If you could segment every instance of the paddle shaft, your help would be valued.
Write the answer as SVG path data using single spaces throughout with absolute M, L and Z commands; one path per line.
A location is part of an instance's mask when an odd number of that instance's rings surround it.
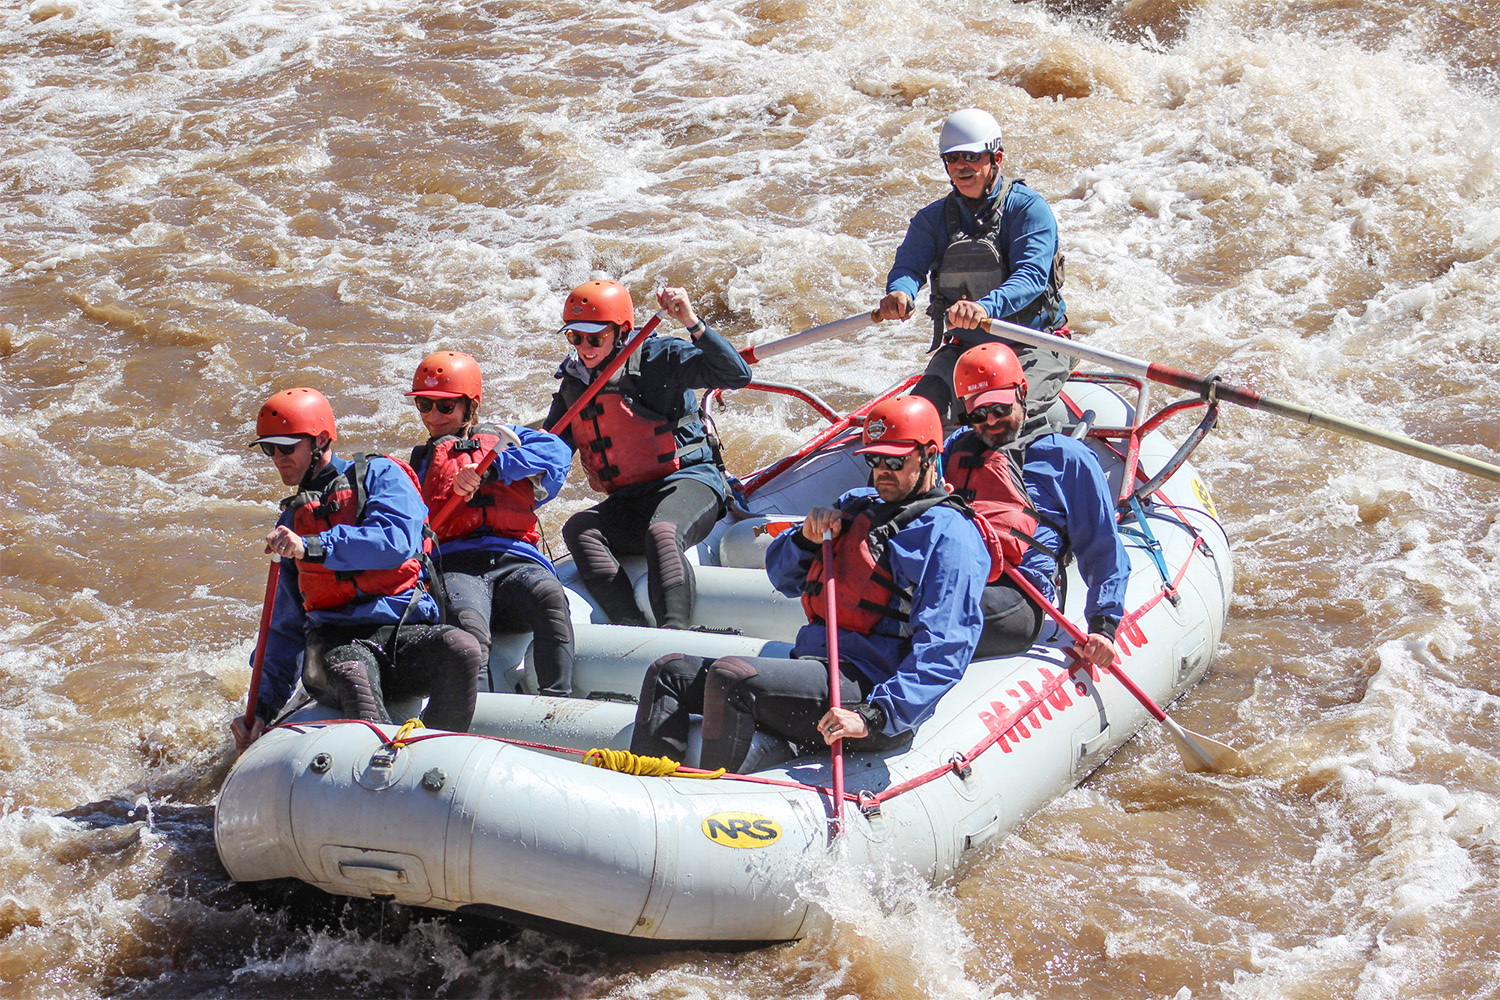
M 996 336 L 1070 355 L 1160 383 L 1245 407 L 1271 413 L 1325 430 L 1342 434 L 1491 481 L 1500 482 L 1500 467 L 1380 429 L 1280 400 L 1169 366 L 1149 362 L 991 318 L 981 323 L 982 330 Z
M 862 313 L 828 323 L 764 344 L 740 349 L 739 354 L 750 364 L 792 351 L 811 344 L 860 330 L 880 321 L 878 309 L 867 313 Z
M 841 674 L 839 664 L 838 632 L 836 602 L 836 582 L 834 574 L 834 547 L 832 530 L 828 527 L 824 533 L 822 543 L 824 574 L 825 617 L 829 660 L 830 711 L 841 710 Z M 831 743 L 834 808 L 834 834 L 841 832 L 843 824 L 844 778 L 842 736 Z
M 1051 617 L 1079 644 L 1088 642 L 1088 635 L 1064 615 L 1059 608 L 1045 598 L 1040 592 L 1016 567 L 1006 564 L 1003 571 L 1025 594 Z M 1133 680 L 1116 665 L 1111 665 L 1108 669 L 1137 701 L 1141 703 L 1157 721 L 1167 722 L 1166 714 L 1147 693 L 1137 686 Z
M 548 433 L 558 434 L 590 402 L 654 331 L 665 314 L 665 310 L 659 310 L 615 356 L 591 382 L 580 396 L 551 427 L 545 428 Z M 465 499 L 456 494 L 451 496 L 431 521 L 442 522 Z M 498 455 L 499 448 L 485 454 L 475 467 L 481 476 L 487 471 Z
M 253 724 L 258 704 L 259 689 L 263 671 L 264 658 L 269 636 L 269 630 L 279 578 L 280 558 L 272 559 L 269 566 L 257 641 L 252 662 L 252 671 L 243 723 L 248 731 Z

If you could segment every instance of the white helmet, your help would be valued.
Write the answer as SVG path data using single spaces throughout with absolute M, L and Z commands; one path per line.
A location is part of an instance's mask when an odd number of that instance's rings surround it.
M 982 109 L 971 108 L 956 112 L 947 118 L 943 125 L 938 141 L 940 155 L 951 152 L 982 151 L 996 152 L 1002 149 L 1002 136 L 1000 127 L 994 117 Z

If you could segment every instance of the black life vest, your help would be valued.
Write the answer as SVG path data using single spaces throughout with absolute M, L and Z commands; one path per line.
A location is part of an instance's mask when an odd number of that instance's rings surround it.
M 959 195 L 951 190 L 943 204 L 948 242 L 932 271 L 928 314 L 934 321 L 934 336 L 930 349 L 936 350 L 946 338 L 946 312 L 953 304 L 962 300 L 976 301 L 1003 284 L 1012 272 L 1006 245 L 1001 236 L 1004 205 L 1013 184 L 1024 183 L 1023 179 L 1005 179 L 998 195 L 976 218 L 981 231 L 975 236 L 966 235 L 962 226 Z M 1062 327 L 1061 291 L 1066 266 L 1060 248 L 1054 256 L 1046 287 L 1039 296 L 1016 313 L 997 318 L 1050 333 Z
M 455 505 L 447 515 L 430 523 L 439 543 L 484 534 L 494 534 L 536 544 L 540 538 L 535 511 L 536 497 L 532 478 L 527 477 L 510 484 L 488 478 L 467 501 Z M 430 518 L 437 518 L 453 495 L 454 477 L 460 468 L 475 464 L 491 451 L 503 449 L 519 443 L 510 429 L 479 423 L 466 438 L 450 434 L 413 449 L 411 465 L 415 467 L 426 465 L 421 484 L 421 493 L 428 507 Z
M 395 568 L 349 572 L 334 571 L 317 562 L 297 560 L 297 581 L 304 609 L 310 611 L 341 607 L 361 597 L 400 595 L 414 590 L 420 582 L 423 564 L 432 547 L 431 535 L 424 517 L 423 548 Z M 367 481 L 369 457 L 388 458 L 404 472 L 419 492 L 420 486 L 411 467 L 398 457 L 355 454 L 350 470 L 336 476 L 324 489 L 300 492 L 282 501 L 281 507 L 292 512 L 292 529 L 300 535 L 315 535 L 336 525 L 359 525 L 362 521 L 368 495 Z

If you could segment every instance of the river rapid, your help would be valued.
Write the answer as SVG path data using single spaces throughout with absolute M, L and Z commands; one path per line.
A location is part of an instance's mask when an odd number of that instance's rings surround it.
M 566 289 L 593 277 L 689 288 L 702 314 L 741 347 L 872 308 L 909 215 L 944 191 L 935 129 L 953 109 L 985 106 L 1005 127 L 1006 168 L 1046 196 L 1060 220 L 1071 325 L 1092 344 L 1195 371 L 1494 462 L 1499 457 L 1500 107 L 1500 8 L 1451 0 L 1085 0 L 1029 3 L 891 0 L 555 0 L 2 0 L 0 21 L 0 995 L 19 997 L 315 996 L 1357 999 L 1500 997 L 1500 628 L 1494 615 L 1500 486 L 1259 413 L 1228 411 L 1196 457 L 1236 548 L 1238 587 L 1223 645 L 1207 679 L 1172 710 L 1183 724 L 1241 748 L 1250 777 L 1184 775 L 1170 742 L 1152 728 L 949 883 L 934 888 L 904 872 L 815 872 L 805 888 L 834 919 L 806 941 L 739 954 L 615 955 L 546 934 L 229 883 L 212 848 L 212 803 L 233 756 L 225 723 L 242 706 L 266 567 L 258 543 L 284 491 L 267 461 L 245 448 L 259 403 L 273 390 L 310 383 L 333 398 L 343 451 L 407 449 L 422 433 L 403 395 L 417 360 L 432 349 L 464 349 L 484 364 L 487 413 L 519 421 L 545 409 L 563 344 L 555 334 Z M 761 363 L 759 377 L 801 383 L 846 408 L 924 363 L 926 323 L 888 324 Z M 722 421 L 731 469 L 744 474 L 806 436 L 810 415 L 749 394 Z M 590 499 L 579 475 L 547 510 L 550 533 Z

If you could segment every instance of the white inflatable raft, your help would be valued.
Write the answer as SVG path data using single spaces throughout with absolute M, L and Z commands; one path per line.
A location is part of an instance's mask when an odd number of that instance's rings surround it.
M 667 652 L 784 654 L 803 618 L 799 605 L 774 593 L 759 566 L 766 538 L 755 526 L 787 520 L 867 480 L 868 469 L 853 453 L 861 410 L 829 428 L 804 451 L 746 480 L 744 502 L 698 549 L 698 622 L 719 631 L 673 631 L 605 625 L 561 564 L 575 598 L 578 656 L 574 699 L 483 693 L 471 734 L 418 732 L 400 749 L 386 744 L 393 731 L 351 722 L 319 723 L 328 713 L 310 705 L 260 739 L 230 771 L 216 808 L 215 835 L 220 859 L 236 881 L 297 878 L 332 893 L 448 910 L 485 912 L 513 921 L 666 944 L 779 941 L 801 937 L 815 913 L 795 887 L 832 841 L 831 767 L 824 747 L 802 756 L 782 742 L 759 737 L 744 778 L 641 777 L 584 765 L 580 756 L 592 748 L 628 749 L 640 679 L 650 661 Z M 975 662 L 904 751 L 847 756 L 844 835 L 852 861 L 905 863 L 936 881 L 1090 772 L 1150 717 L 1114 678 L 1070 670 L 1070 659 L 1047 627 L 1042 643 L 1023 656 Z M 1205 486 L 1172 444 L 1135 418 L 1146 392 L 1136 380 L 1113 376 L 1070 383 L 1066 397 L 1074 418 L 1093 412 L 1091 437 L 1118 494 L 1126 475 L 1138 487 L 1165 467 L 1177 471 L 1141 505 L 1148 531 L 1126 537 L 1133 567 L 1120 637 L 1126 673 L 1162 705 L 1200 679 L 1214 655 L 1233 587 L 1229 547 Z M 530 679 L 518 645 L 494 653 L 507 684 L 524 691 Z M 1078 621 L 1086 589 L 1074 567 L 1067 591 L 1069 613 Z

